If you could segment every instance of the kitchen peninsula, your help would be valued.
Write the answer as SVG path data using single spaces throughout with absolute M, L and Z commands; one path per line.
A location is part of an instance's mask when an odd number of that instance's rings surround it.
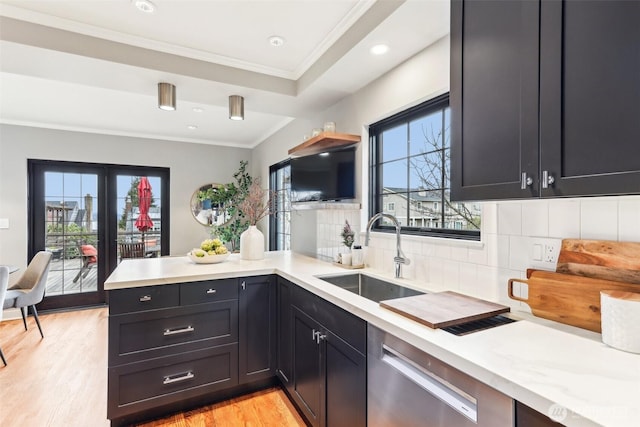
M 181 293 L 198 286 L 199 282 L 260 277 L 277 277 L 288 281 L 300 288 L 387 332 L 543 414 L 550 414 L 550 407 L 558 408 L 563 416 L 561 423 L 570 426 L 630 426 L 635 424 L 640 414 L 640 356 L 609 348 L 596 338 L 583 337 L 541 324 L 531 317 L 502 326 L 464 336 L 455 336 L 442 330 L 428 328 L 383 308 L 376 303 L 321 280 L 315 276 L 344 273 L 343 269 L 312 258 L 288 252 L 270 252 L 260 261 L 243 261 L 235 254 L 221 264 L 195 265 L 186 257 L 124 260 L 105 282 L 105 288 L 112 296 L 118 291 L 147 287 L 157 290 L 174 288 L 181 283 Z M 429 293 L 429 285 L 401 279 L 391 279 L 376 272 L 365 270 L 369 274 Z M 116 333 L 110 317 L 110 367 L 113 341 Z M 116 396 L 110 371 L 109 406 Z M 250 281 L 242 281 L 242 286 L 250 286 Z M 195 348 L 193 352 L 209 351 Z M 177 378 L 168 378 L 169 383 Z

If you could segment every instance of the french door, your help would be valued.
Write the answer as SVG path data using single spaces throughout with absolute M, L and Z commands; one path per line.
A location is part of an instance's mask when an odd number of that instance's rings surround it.
M 40 250 L 47 250 L 53 254 L 47 281 L 44 301 L 38 305 L 39 309 L 49 309 L 100 304 L 105 302 L 104 281 L 121 260 L 120 248 L 123 244 L 144 241 L 146 251 L 140 256 L 155 256 L 169 253 L 168 227 L 169 221 L 169 169 L 35 160 L 29 160 L 29 260 Z M 150 220 L 141 230 L 136 227 L 136 220 L 141 215 L 137 184 L 144 178 L 151 189 L 151 204 L 146 210 Z

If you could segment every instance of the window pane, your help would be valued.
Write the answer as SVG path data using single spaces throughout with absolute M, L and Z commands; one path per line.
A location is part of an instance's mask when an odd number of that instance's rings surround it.
M 382 164 L 381 170 L 382 184 L 384 189 L 388 189 L 391 191 L 397 192 L 408 191 L 407 181 L 408 161 L 405 159 Z
M 381 161 L 384 162 L 400 158 L 407 157 L 407 127 L 404 123 L 403 125 L 397 126 L 384 131 L 380 137 L 382 145 L 382 157 Z
M 442 188 L 442 152 L 440 151 L 430 153 L 416 156 L 410 159 L 409 173 L 410 175 L 410 188 L 415 190 L 420 188 L 427 189 L 437 189 Z
M 407 224 L 407 204 L 406 193 L 386 192 L 380 196 L 381 198 L 382 212 L 388 214 L 395 216 L 400 224 L 406 226 Z M 379 222 L 382 225 L 387 226 L 391 226 L 394 224 L 389 220 L 383 217 Z
M 410 155 L 430 152 L 442 148 L 443 142 L 442 119 L 443 115 L 442 111 L 438 111 L 417 119 L 410 122 Z
M 475 239 L 479 238 L 480 210 L 478 203 L 449 203 L 450 189 L 450 113 L 448 95 L 443 95 L 384 120 L 371 126 L 372 143 L 379 145 L 372 147 L 372 151 L 382 153 L 381 158 L 370 164 L 375 204 L 372 203 L 370 214 L 374 214 L 376 209 L 395 216 L 407 232 L 443 236 L 460 235 L 466 238 Z M 391 221 L 384 221 L 381 225 L 391 225 Z

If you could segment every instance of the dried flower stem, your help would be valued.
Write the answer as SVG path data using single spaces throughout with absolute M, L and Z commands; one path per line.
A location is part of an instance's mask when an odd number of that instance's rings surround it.
M 263 189 L 260 184 L 260 179 L 256 178 L 251 185 L 246 196 L 239 206 L 240 211 L 244 214 L 251 225 L 255 226 L 263 218 L 271 214 L 271 205 L 270 200 L 265 200 L 267 194 L 267 190 Z

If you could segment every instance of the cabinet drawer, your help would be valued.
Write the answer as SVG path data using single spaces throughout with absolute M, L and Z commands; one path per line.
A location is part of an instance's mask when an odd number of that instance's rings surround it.
M 227 300 L 220 302 L 146 312 L 113 316 L 109 317 L 109 367 L 130 362 L 234 342 L 238 341 L 238 300 Z
M 238 384 L 238 360 L 237 343 L 201 350 L 109 368 L 109 393 L 108 418 L 115 418 L 162 405 L 184 400 L 233 386 Z
M 109 314 L 117 314 L 135 312 L 178 306 L 180 303 L 179 286 L 175 285 L 166 285 L 162 286 L 153 286 L 125 289 L 109 291 Z
M 204 303 L 238 298 L 238 283 L 237 279 L 222 279 L 220 280 L 215 280 L 184 283 L 180 284 L 180 301 L 181 305 L 187 305 Z

